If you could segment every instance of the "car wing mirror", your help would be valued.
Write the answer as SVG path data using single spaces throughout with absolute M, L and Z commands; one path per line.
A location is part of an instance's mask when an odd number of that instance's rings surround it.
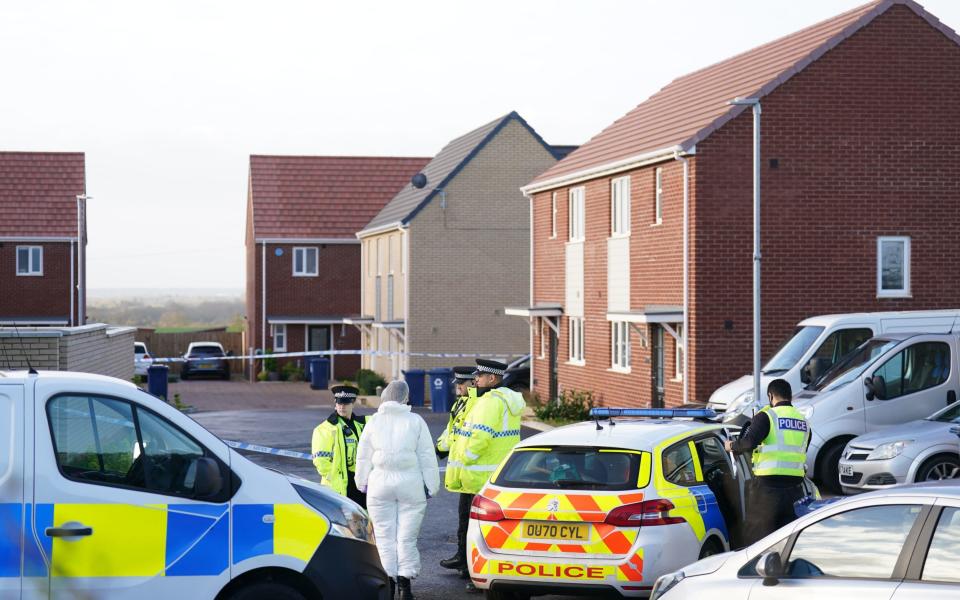
M 761 555 L 757 563 L 756 568 L 757 574 L 763 577 L 763 585 L 768 586 L 776 585 L 783 574 L 783 564 L 779 552 L 771 551 Z
M 207 457 L 201 457 L 194 460 L 192 467 L 194 471 L 194 482 L 193 489 L 195 497 L 200 498 L 209 498 L 218 494 L 221 490 L 223 486 L 223 480 L 219 466 L 215 460 Z
M 864 380 L 864 385 L 866 389 L 865 398 L 869 401 L 873 401 L 876 397 L 873 379 L 870 377 L 866 377 Z

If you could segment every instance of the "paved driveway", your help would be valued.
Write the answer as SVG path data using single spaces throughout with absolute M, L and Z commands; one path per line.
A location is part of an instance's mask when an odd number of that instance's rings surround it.
M 197 411 L 245 410 L 256 409 L 283 409 L 325 406 L 332 406 L 332 395 L 328 390 L 319 391 L 311 390 L 307 382 L 260 382 L 209 380 L 200 379 L 170 383 L 168 393 L 171 400 L 175 394 L 180 394 L 182 403 L 194 406 Z

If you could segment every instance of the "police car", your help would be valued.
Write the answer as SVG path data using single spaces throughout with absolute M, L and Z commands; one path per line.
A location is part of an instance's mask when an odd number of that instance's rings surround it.
M 368 517 L 359 506 L 314 484 L 257 466 L 183 414 L 125 381 L 100 376 L 57 372 L 0 372 L 0 598 L 221 599 L 225 600 L 335 598 L 388 598 L 390 585 L 379 561 Z
M 723 449 L 728 432 L 722 425 L 712 422 L 713 410 L 627 409 L 592 409 L 597 420 L 563 427 L 521 441 L 473 501 L 467 544 L 468 566 L 473 583 L 490 597 L 503 600 L 547 593 L 571 594 L 615 592 L 628 597 L 648 597 L 657 577 L 708 556 L 729 550 L 737 542 L 744 515 L 745 482 L 752 476 L 746 458 L 732 456 Z

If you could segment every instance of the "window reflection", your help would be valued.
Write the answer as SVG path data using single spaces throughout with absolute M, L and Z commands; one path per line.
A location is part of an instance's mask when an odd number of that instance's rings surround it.
M 788 563 L 788 572 L 791 577 L 833 577 L 885 579 L 891 576 L 903 545 L 921 509 L 915 505 L 894 505 L 865 508 L 846 512 L 825 519 L 803 530 L 798 537 Z
M 941 515 L 927 555 L 923 571 L 922 579 L 928 581 L 953 582 L 960 582 L 960 538 L 960 509 L 954 508 L 946 508 Z

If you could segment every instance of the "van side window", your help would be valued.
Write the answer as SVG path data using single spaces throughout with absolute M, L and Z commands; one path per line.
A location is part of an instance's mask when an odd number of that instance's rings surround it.
M 846 355 L 865 341 L 873 337 L 873 331 L 868 328 L 859 328 L 857 329 L 846 329 L 838 330 L 830 334 L 824 342 L 813 355 L 812 359 L 822 359 L 826 360 L 825 367 L 833 366 L 840 358 Z
M 911 346 L 898 353 L 872 374 L 883 377 L 886 389 L 885 399 L 892 399 L 938 386 L 947 380 L 950 370 L 950 350 L 947 344 L 940 342 L 922 342 Z
M 113 398 L 84 395 L 62 395 L 49 400 L 47 409 L 58 467 L 66 478 L 79 482 L 128 488 L 146 492 L 187 497 L 193 497 L 198 458 L 213 456 L 196 442 L 165 419 L 131 403 Z

